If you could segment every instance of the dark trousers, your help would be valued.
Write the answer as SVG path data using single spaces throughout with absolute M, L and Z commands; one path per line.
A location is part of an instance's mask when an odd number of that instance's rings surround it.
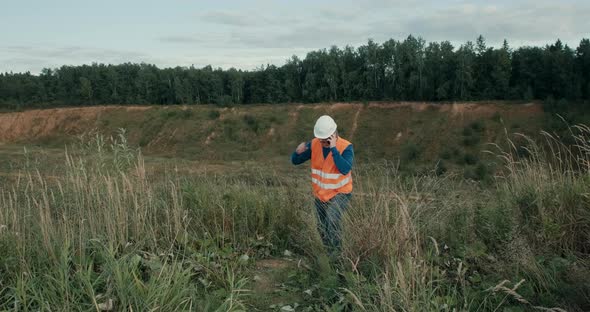
M 337 253 L 340 251 L 341 245 L 341 220 L 344 213 L 348 207 L 351 198 L 351 194 L 338 194 L 327 202 L 323 202 L 316 198 L 315 201 L 316 213 L 319 233 L 325 246 L 330 254 Z

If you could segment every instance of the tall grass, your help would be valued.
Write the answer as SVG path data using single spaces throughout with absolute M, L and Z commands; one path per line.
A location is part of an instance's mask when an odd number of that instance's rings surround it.
M 51 177 L 43 176 L 38 171 L 22 172 L 14 183 L 0 191 L 0 254 L 0 307 L 4 309 L 27 310 L 117 309 L 134 310 L 185 310 L 190 308 L 232 310 L 243 308 L 245 278 L 241 271 L 237 255 L 243 245 L 260 237 L 274 238 L 275 218 L 289 217 L 279 209 L 286 199 L 254 189 L 244 192 L 244 183 L 227 183 L 216 179 L 192 181 L 177 177 L 148 177 L 142 155 L 128 150 L 122 137 L 103 145 L 104 139 L 98 136 L 81 150 L 69 151 L 64 154 L 64 168 L 60 175 Z
M 505 165 L 505 170 L 498 173 L 494 190 L 483 190 L 480 185 L 457 180 L 450 176 L 440 178 L 433 175 L 405 179 L 396 173 L 395 166 L 379 166 L 379 178 L 358 182 L 355 206 L 348 214 L 343 260 L 350 272 L 347 291 L 350 304 L 363 310 L 388 311 L 458 310 L 496 310 L 509 305 L 523 309 L 562 311 L 557 305 L 573 310 L 587 310 L 590 300 L 590 286 L 586 281 L 590 276 L 588 250 L 590 239 L 589 163 L 590 151 L 590 128 L 582 125 L 570 128 L 577 145 L 567 146 L 557 137 L 544 132 L 545 141 L 538 143 L 527 137 L 516 135 L 527 144 L 522 147 L 509 140 L 509 149 L 496 153 Z M 521 148 L 527 149 L 526 157 L 522 156 Z M 511 279 L 515 286 L 506 288 Z
M 590 299 L 588 251 L 590 216 L 588 161 L 590 129 L 581 126 L 573 129 L 579 141 L 574 148 L 566 147 L 550 135 L 542 145 L 526 139 L 527 158 L 517 144 L 498 154 L 506 167 L 492 188 L 448 174 L 440 176 L 435 173 L 412 177 L 400 175 L 395 165 L 383 163 L 355 167 L 355 194 L 344 221 L 342 254 L 324 266 L 323 249 L 316 233 L 308 182 L 297 176 L 248 170 L 241 172 L 186 176 L 173 167 L 162 173 L 151 172 L 140 152 L 129 147 L 123 133 L 113 139 L 95 135 L 64 152 L 62 170 L 50 175 L 31 164 L 9 185 L 3 185 L 0 194 L 0 310 L 136 310 L 161 310 L 234 311 L 254 309 L 256 299 L 249 293 L 252 260 L 280 255 L 285 248 L 307 257 L 313 264 L 302 288 L 318 290 L 307 303 L 307 310 L 409 311 L 480 311 L 550 309 L 587 310 Z

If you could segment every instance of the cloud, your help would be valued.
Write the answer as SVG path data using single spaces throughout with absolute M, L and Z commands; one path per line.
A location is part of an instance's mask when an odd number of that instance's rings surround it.
M 588 37 L 587 31 L 590 27 L 590 2 L 576 1 L 557 2 L 525 0 L 505 0 L 493 2 L 458 0 L 443 2 L 431 0 L 422 1 L 380 0 L 355 1 L 351 0 L 334 0 L 310 3 L 304 0 L 297 5 L 269 0 L 256 0 L 240 7 L 241 3 L 235 3 L 231 9 L 215 9 L 198 13 L 187 13 L 187 19 L 179 22 L 180 27 L 173 23 L 152 32 L 155 38 L 137 38 L 138 45 L 122 40 L 116 32 L 107 37 L 127 45 L 119 45 L 115 48 L 95 47 L 96 41 L 87 44 L 81 41 L 70 44 L 56 45 L 30 44 L 14 44 L 4 41 L 5 46 L 0 46 L 0 70 L 39 70 L 44 67 L 53 67 L 69 64 L 140 62 L 154 63 L 160 66 L 201 66 L 208 65 L 251 69 L 265 63 L 282 64 L 292 55 L 304 56 L 308 52 L 336 45 L 340 47 L 347 45 L 357 46 L 366 43 L 370 37 L 379 43 L 389 39 L 403 40 L 410 34 L 423 37 L 426 41 L 437 41 L 448 40 L 457 46 L 469 40 L 474 41 L 480 33 L 484 36 L 489 46 L 499 46 L 505 37 L 511 46 L 532 45 L 540 46 L 554 42 L 558 38 L 571 46 L 577 46 L 581 38 Z
M 198 45 L 202 47 L 221 47 L 225 46 L 231 36 L 225 33 L 210 33 L 198 33 L 191 35 L 177 35 L 163 36 L 156 39 L 160 42 L 164 43 L 186 45 Z
M 264 14 L 261 12 L 247 11 L 223 10 L 217 10 L 198 15 L 200 20 L 208 23 L 222 25 L 239 28 L 248 27 L 269 27 L 273 26 L 284 27 L 287 25 L 293 25 L 303 22 L 299 17 L 287 14 L 283 15 L 274 13 L 272 14 Z
M 202 20 L 208 22 L 217 24 L 221 24 L 233 26 L 248 26 L 259 25 L 264 23 L 264 21 L 257 18 L 252 18 L 252 16 L 236 12 L 230 11 L 213 11 L 201 15 Z
M 16 54 L 22 57 L 37 57 L 49 59 L 56 58 L 71 58 L 75 59 L 94 58 L 135 58 L 143 56 L 145 55 L 140 52 L 110 49 L 96 48 L 77 46 L 49 47 L 51 46 L 9 46 L 5 47 L 0 47 L 0 52 L 4 52 L 8 54 Z
M 38 73 L 44 68 L 48 68 L 58 67 L 64 65 L 89 64 L 94 62 L 101 63 L 116 63 L 149 61 L 150 57 L 144 53 L 133 51 L 74 46 L 53 47 L 49 46 L 17 45 L 11 45 L 13 46 L 0 47 L 0 64 L 4 65 L 0 68 L 0 72 L 13 70 L 14 71 L 30 71 L 34 73 Z
M 282 48 L 306 48 L 310 49 L 327 48 L 332 45 L 339 45 L 354 44 L 365 41 L 371 36 L 362 20 L 365 16 L 364 11 L 346 6 L 318 6 L 314 8 L 293 8 L 289 14 L 277 14 L 283 9 L 274 7 L 270 12 L 255 12 L 228 10 L 208 12 L 200 15 L 202 21 L 212 24 L 224 26 L 204 33 L 162 36 L 156 39 L 161 43 L 192 46 L 203 48 L 269 48 L 273 49 Z M 372 0 L 381 3 L 389 3 L 383 0 Z
M 342 46 L 348 44 L 357 44 L 355 43 L 366 41 L 370 34 L 364 27 L 352 27 L 344 25 L 317 24 L 297 28 L 274 37 L 274 39 L 278 45 L 285 47 L 293 46 L 294 47 L 321 48 L 327 48 L 333 45 L 337 45 Z
M 590 22 L 586 16 L 590 16 L 590 4 L 580 4 L 576 5 L 560 3 L 525 2 L 519 4 L 499 6 L 495 5 L 485 5 L 463 4 L 442 8 L 407 18 L 400 18 L 392 20 L 379 20 L 371 24 L 372 33 L 384 33 L 381 29 L 398 29 L 406 33 L 422 36 L 430 41 L 448 40 L 458 42 L 473 41 L 481 33 L 489 42 L 498 45 L 505 39 L 512 42 L 537 44 L 541 42 L 545 44 L 559 38 L 565 41 L 576 41 L 588 35 L 584 31 L 590 28 Z
M 362 18 L 366 14 L 363 11 L 355 10 L 351 8 L 335 7 L 329 7 L 323 8 L 318 10 L 318 18 L 325 20 L 345 21 L 348 22 Z

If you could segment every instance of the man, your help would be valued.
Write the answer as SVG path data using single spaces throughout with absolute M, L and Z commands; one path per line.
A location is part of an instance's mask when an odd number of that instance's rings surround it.
M 354 157 L 353 146 L 350 142 L 338 136 L 336 122 L 329 116 L 325 115 L 318 118 L 314 127 L 315 138 L 308 142 L 301 142 L 291 157 L 291 161 L 295 166 L 311 159 L 311 177 L 319 232 L 323 242 L 329 253 L 333 254 L 340 251 L 340 224 L 342 216 L 348 205 L 351 197 L 352 187 L 351 171 Z

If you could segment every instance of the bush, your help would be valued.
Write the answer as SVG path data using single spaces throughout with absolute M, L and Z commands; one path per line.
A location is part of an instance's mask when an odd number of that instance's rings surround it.
M 419 158 L 421 153 L 421 149 L 419 146 L 412 142 L 407 142 L 401 147 L 401 151 L 402 159 L 407 161 L 411 161 L 415 160 Z
M 477 180 L 483 181 L 487 179 L 488 178 L 489 170 L 486 165 L 482 164 L 484 163 L 479 163 L 475 168 L 475 173 Z
M 160 114 L 162 118 L 167 119 L 181 118 L 182 119 L 189 119 L 193 114 L 192 110 L 186 109 L 167 108 L 169 109 L 167 109 L 163 110 Z
M 485 130 L 485 126 L 483 122 L 480 120 L 472 122 L 469 126 L 470 128 L 477 132 L 482 132 Z
M 500 122 L 502 118 L 503 117 L 499 114 L 501 113 L 496 112 L 491 118 L 494 122 Z
M 464 179 L 469 180 L 477 180 L 476 174 L 474 169 L 471 167 L 466 167 L 464 170 L 463 177 L 464 175 Z
M 477 145 L 480 141 L 480 133 L 484 131 L 485 129 L 483 122 L 478 120 L 471 123 L 466 127 L 464 127 L 462 132 L 463 136 L 464 136 L 462 141 L 464 146 L 472 146 Z
M 235 104 L 232 97 L 228 95 L 224 95 L 218 97 L 215 103 L 220 106 L 223 107 L 229 107 Z
M 219 118 L 220 116 L 220 112 L 217 110 L 210 110 L 208 114 L 208 118 L 211 120 L 215 120 Z
M 190 119 L 193 115 L 193 111 L 189 109 L 184 109 L 179 112 L 179 117 L 183 119 Z
M 471 135 L 473 136 L 468 136 L 464 137 L 462 143 L 466 146 L 473 146 L 477 145 L 480 141 L 480 137 L 476 135 Z
M 479 160 L 477 156 L 473 154 L 469 153 L 465 153 L 464 158 L 464 163 L 468 164 L 469 165 L 475 165 Z
M 449 160 L 452 156 L 451 151 L 449 149 L 445 149 L 441 152 L 440 156 L 442 159 Z
M 258 121 L 254 116 L 247 114 L 243 117 L 244 122 L 245 122 L 249 129 L 256 133 L 261 129 L 261 127 Z
M 448 170 L 446 166 L 444 161 L 443 160 L 439 160 L 436 165 L 435 170 L 435 174 L 438 176 L 442 175 L 448 171 Z

